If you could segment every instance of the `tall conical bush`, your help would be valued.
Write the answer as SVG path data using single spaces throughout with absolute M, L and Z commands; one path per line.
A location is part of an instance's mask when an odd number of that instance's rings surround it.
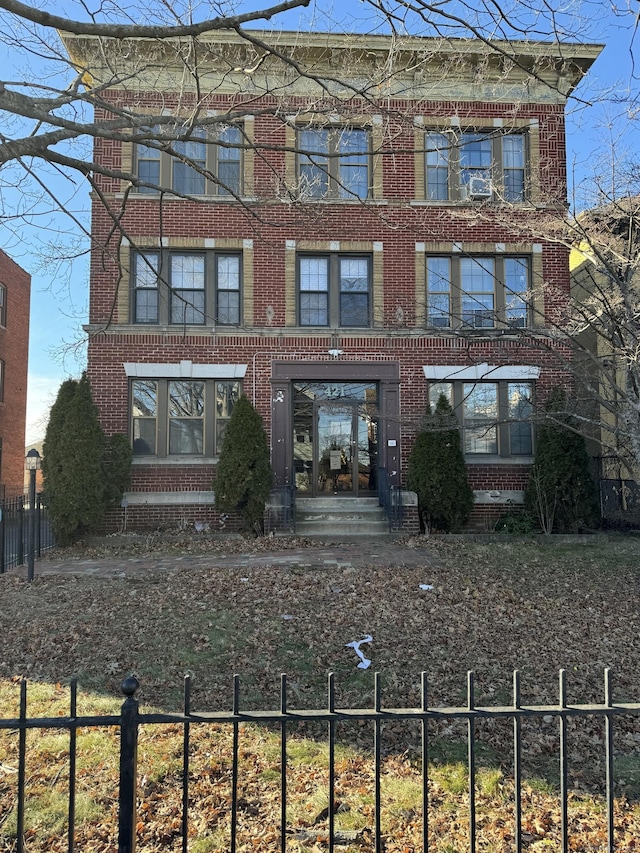
M 407 479 L 408 488 L 417 493 L 421 522 L 426 531 L 452 531 L 462 528 L 468 521 L 474 504 L 474 495 L 468 481 L 467 470 L 460 443 L 460 432 L 458 422 L 451 406 L 444 395 L 440 395 L 434 411 L 429 407 L 421 428 L 409 457 Z
M 63 545 L 69 544 L 85 533 L 95 529 L 102 517 L 104 506 L 104 489 L 102 463 L 105 445 L 104 436 L 98 420 L 98 413 L 93 403 L 87 375 L 83 373 L 80 380 L 68 380 L 63 383 L 51 411 L 43 445 L 43 473 L 44 493 L 54 536 L 57 543 Z
M 43 446 L 43 494 L 56 544 L 66 545 L 99 527 L 106 507 L 118 504 L 129 481 L 132 452 L 126 436 L 114 435 L 106 440 L 98 418 L 98 412 L 92 400 L 90 384 L 84 372 L 79 380 L 70 379 L 63 382 L 51 409 Z
M 595 527 L 599 521 L 599 507 L 596 487 L 589 470 L 589 461 L 584 437 L 577 431 L 577 425 L 567 410 L 567 400 L 565 390 L 556 387 L 552 392 L 545 406 L 545 416 L 537 428 L 535 454 L 525 497 L 525 507 L 530 514 L 537 518 L 544 532 L 577 532 L 582 529 Z
M 235 404 L 225 431 L 213 486 L 216 509 L 225 513 L 238 513 L 242 519 L 244 529 L 255 534 L 262 533 L 265 504 L 270 492 L 272 477 L 268 441 L 261 416 L 246 397 L 241 397 Z

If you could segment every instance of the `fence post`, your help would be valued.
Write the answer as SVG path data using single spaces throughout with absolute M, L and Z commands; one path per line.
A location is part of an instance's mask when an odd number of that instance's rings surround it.
M 36 540 L 35 545 L 37 558 L 41 558 L 41 518 L 42 514 L 41 509 L 41 498 L 40 494 L 36 494 Z
M 17 565 L 22 566 L 24 563 L 24 497 L 20 497 L 18 501 L 17 514 Z
M 134 853 L 136 844 L 137 763 L 138 717 L 139 702 L 134 698 L 140 682 L 132 675 L 122 682 L 121 688 L 126 698 L 121 707 L 120 728 L 120 765 L 119 788 L 119 832 L 118 853 Z

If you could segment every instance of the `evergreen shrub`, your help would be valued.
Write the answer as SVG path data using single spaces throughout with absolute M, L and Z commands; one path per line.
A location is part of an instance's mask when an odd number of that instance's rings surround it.
M 67 545 L 98 528 L 107 506 L 119 503 L 129 481 L 132 452 L 128 440 L 123 436 L 115 436 L 105 439 L 92 398 L 88 377 L 84 372 L 79 380 L 70 379 L 62 383 L 50 413 L 43 446 L 43 494 L 56 544 Z
M 468 481 L 467 469 L 461 448 L 459 427 L 454 411 L 445 396 L 440 395 L 433 413 L 429 406 L 426 415 L 411 452 L 408 464 L 407 487 L 417 493 L 421 524 L 426 531 L 441 531 L 448 532 L 460 529 L 468 522 L 474 503 L 474 495 Z
M 241 397 L 235 404 L 224 434 L 213 488 L 217 510 L 224 513 L 236 513 L 240 515 L 245 531 L 257 534 L 262 532 L 265 505 L 270 492 L 272 479 L 269 445 L 261 416 L 246 397 Z
M 94 529 L 102 518 L 104 490 L 102 464 L 105 445 L 104 436 L 98 420 L 98 413 L 92 401 L 89 383 L 85 372 L 79 380 L 68 380 L 63 383 L 52 407 L 43 445 L 43 470 L 44 492 L 55 541 L 61 545 L 67 545 L 85 533 Z
M 589 472 L 589 461 L 584 437 L 578 433 L 576 421 L 567 411 L 566 393 L 562 388 L 555 388 L 552 392 L 545 406 L 545 417 L 537 428 L 535 456 L 525 496 L 525 509 L 538 520 L 544 533 L 576 533 L 582 529 L 595 527 L 599 521 L 599 510 L 596 486 Z

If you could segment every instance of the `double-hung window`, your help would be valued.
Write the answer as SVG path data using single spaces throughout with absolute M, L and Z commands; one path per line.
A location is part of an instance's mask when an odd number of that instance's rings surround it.
M 242 268 L 240 253 L 207 251 L 200 252 L 180 251 L 139 251 L 134 255 L 132 267 L 133 323 L 140 324 L 182 325 L 204 325 L 211 322 L 220 325 L 239 325 L 241 318 L 241 288 Z
M 161 187 L 161 168 L 162 152 L 160 147 L 153 144 L 149 140 L 149 143 L 139 143 L 136 147 L 136 171 L 138 179 L 144 183 L 136 188 L 138 193 L 154 193 L 159 191 Z M 153 134 L 160 135 L 160 130 L 156 127 L 150 129 Z
M 471 256 L 455 254 L 451 256 L 430 255 L 426 259 L 427 293 L 427 325 L 436 328 L 479 329 L 504 328 L 522 328 L 529 325 L 530 299 L 530 263 L 527 257 L 502 255 L 494 256 Z
M 152 129 L 155 139 L 136 145 L 136 173 L 143 185 L 137 188 L 140 193 L 154 193 L 171 190 L 178 194 L 188 196 L 199 195 L 236 196 L 242 193 L 242 133 L 237 125 L 224 125 L 216 128 L 171 126 Z
M 241 390 L 240 382 L 235 381 L 164 379 L 134 379 L 131 384 L 131 430 L 133 451 L 136 456 L 212 456 L 219 452 L 223 434 Z
M 463 430 L 462 445 L 464 453 L 471 457 L 493 456 L 506 457 L 530 457 L 533 453 L 533 382 L 507 381 L 491 382 L 475 381 L 471 382 L 434 382 L 429 385 L 429 404 L 433 410 L 440 395 L 444 394 L 456 412 Z
M 204 324 L 206 315 L 205 310 L 205 274 L 206 256 L 202 254 L 185 254 L 176 252 L 169 255 L 168 259 L 170 318 L 170 324 Z
M 371 261 L 369 256 L 328 254 L 330 255 L 301 255 L 298 259 L 298 305 L 299 325 L 306 326 L 368 327 L 371 323 Z
M 309 199 L 366 199 L 370 193 L 371 158 L 370 134 L 366 129 L 344 128 L 308 127 L 299 130 L 297 139 L 298 151 L 298 175 L 301 197 Z
M 526 137 L 524 133 L 484 132 L 463 132 L 427 131 L 425 137 L 425 160 L 426 200 L 459 201 L 494 201 L 521 202 L 526 199 L 526 181 L 527 159 Z
M 205 175 L 207 167 L 207 152 L 206 131 L 202 128 L 194 128 L 189 138 L 173 142 L 172 146 L 176 156 L 172 160 L 172 167 L 171 186 L 173 190 L 185 195 L 201 195 L 205 193 L 206 180 Z

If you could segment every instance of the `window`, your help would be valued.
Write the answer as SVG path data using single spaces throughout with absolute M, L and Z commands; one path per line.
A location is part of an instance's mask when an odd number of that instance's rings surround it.
M 427 131 L 425 138 L 425 157 L 426 199 L 431 200 L 463 200 L 520 202 L 526 199 L 526 137 L 524 133 L 476 132 L 461 132 Z
M 533 384 L 528 382 L 502 381 L 498 382 L 434 382 L 429 385 L 429 404 L 434 409 L 440 395 L 444 394 L 455 410 L 461 422 L 463 431 L 462 442 L 464 453 L 470 456 L 531 457 L 533 453 L 533 428 L 531 419 L 533 408 Z
M 319 256 L 299 256 L 298 261 L 298 272 L 299 322 L 300 326 L 319 326 L 368 327 L 371 322 L 371 279 L 370 260 L 369 256 L 333 255 L 321 255 Z
M 236 381 L 164 379 L 136 379 L 131 382 L 132 443 L 134 455 L 169 456 L 201 456 L 210 457 L 219 452 L 223 433 L 234 406 L 240 395 L 241 385 Z
M 140 186 L 136 190 L 141 193 L 157 193 L 161 189 L 170 189 L 182 195 L 202 195 L 235 196 L 241 194 L 242 158 L 242 134 L 240 128 L 234 125 L 226 125 L 216 130 L 199 127 L 191 128 L 154 129 L 160 139 L 160 143 L 137 144 L 136 150 L 136 169 L 138 178 L 150 186 Z M 175 139 L 183 133 L 183 138 Z
M 169 454 L 180 454 L 201 455 L 203 451 L 204 425 L 204 407 L 205 389 L 204 382 L 182 381 L 170 381 L 168 385 L 169 431 Z
M 369 132 L 363 129 L 310 127 L 298 130 L 298 174 L 302 197 L 312 199 L 332 198 L 345 199 L 366 199 L 370 193 L 370 143 Z
M 163 324 L 200 325 L 211 323 L 222 325 L 239 325 L 241 320 L 240 287 L 242 274 L 240 253 L 222 252 L 145 251 L 134 254 L 132 266 L 132 304 L 133 322 L 137 324 Z
M 172 159 L 172 165 L 171 187 L 176 191 L 186 195 L 201 195 L 205 193 L 205 173 L 207 166 L 207 152 L 206 133 L 203 128 L 195 128 L 190 139 L 182 141 L 175 141 L 172 146 L 177 156 Z
M 0 284 L 0 326 L 6 326 L 6 313 L 7 291 L 4 285 Z
M 5 364 L 4 360 L 0 360 L 0 402 L 4 402 L 4 391 L 5 369 Z
M 530 280 L 530 266 L 528 257 L 496 256 L 426 256 L 427 295 L 427 325 L 437 328 L 487 329 L 500 327 L 523 328 L 529 325 Z
M 173 253 L 169 256 L 170 312 L 170 324 L 205 324 L 205 255 Z

